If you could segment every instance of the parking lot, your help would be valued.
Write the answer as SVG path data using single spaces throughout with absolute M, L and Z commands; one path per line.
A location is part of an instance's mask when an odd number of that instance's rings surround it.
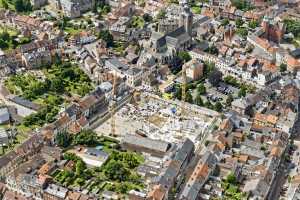
M 238 95 L 239 89 L 226 84 L 222 82 L 220 83 L 218 87 L 214 87 L 210 84 L 207 82 L 205 82 L 204 85 L 206 89 L 206 94 L 202 95 L 201 96 L 204 101 L 206 101 L 208 100 L 213 103 L 220 102 L 224 105 L 228 97 L 228 95 L 232 95 L 234 98 L 239 96 Z M 193 96 L 196 97 L 197 93 L 197 89 L 196 88 L 193 92 Z

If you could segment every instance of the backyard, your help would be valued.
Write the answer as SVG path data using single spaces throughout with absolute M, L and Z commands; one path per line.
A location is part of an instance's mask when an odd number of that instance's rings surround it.
M 22 36 L 18 36 L 20 35 L 19 31 L 11 27 L 0 25 L 0 49 L 5 50 L 9 50 L 14 49 L 19 46 L 23 44 L 29 43 L 31 40 L 31 38 L 26 37 Z
M 56 170 L 52 175 L 55 181 L 65 186 L 76 189 L 85 190 L 97 194 L 101 194 L 102 191 L 113 191 L 123 195 L 126 195 L 131 189 L 140 190 L 144 187 L 141 177 L 136 172 L 137 167 L 145 161 L 142 155 L 132 152 L 118 150 L 118 143 L 111 139 L 106 137 L 97 137 L 96 134 L 90 131 L 84 131 L 76 135 L 72 140 L 72 146 L 69 146 L 67 151 L 64 155 L 64 159 L 71 160 L 75 163 L 73 167 Z M 108 159 L 101 167 L 89 167 L 83 162 L 81 158 L 77 156 L 73 153 L 77 147 L 73 145 L 80 145 L 87 147 L 96 148 L 100 148 L 110 155 Z
M 41 126 L 45 123 L 49 123 L 54 121 L 57 114 L 62 106 L 66 106 L 68 103 L 67 98 L 76 95 L 83 96 L 90 92 L 93 88 L 92 84 L 88 76 L 77 66 L 67 62 L 63 64 L 56 64 L 42 70 L 42 75 L 38 76 L 31 73 L 30 72 L 11 76 L 5 81 L 5 85 L 11 93 L 22 97 L 26 99 L 39 104 L 42 105 L 42 109 L 35 113 L 24 118 L 23 125 L 26 127 L 30 127 Z

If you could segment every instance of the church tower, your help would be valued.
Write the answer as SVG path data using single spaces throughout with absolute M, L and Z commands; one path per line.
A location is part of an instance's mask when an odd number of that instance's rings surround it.
M 193 19 L 193 15 L 188 4 L 187 0 L 181 0 L 180 3 L 181 9 L 181 13 L 179 19 L 179 27 L 184 26 L 186 32 L 191 36 L 192 32 Z

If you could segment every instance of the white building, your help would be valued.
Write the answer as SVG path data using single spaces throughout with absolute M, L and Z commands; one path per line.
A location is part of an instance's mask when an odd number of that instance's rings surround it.
M 5 129 L 1 128 L 0 129 L 0 146 L 7 146 L 9 142 L 8 138 L 8 134 Z
M 0 108 L 0 124 L 4 124 L 9 122 L 10 120 L 10 116 L 8 108 L 4 107 L 5 108 Z

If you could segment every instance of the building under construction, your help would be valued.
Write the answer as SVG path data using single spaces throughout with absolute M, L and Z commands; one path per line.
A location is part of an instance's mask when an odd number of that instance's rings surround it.
M 215 126 L 216 121 L 219 117 L 219 113 L 211 110 L 187 103 L 183 103 L 179 101 L 166 100 L 154 95 L 147 93 L 145 93 L 140 96 L 140 100 L 125 105 L 113 115 L 113 126 L 114 134 L 118 139 L 127 134 L 134 134 L 155 139 L 177 143 L 184 138 L 188 138 L 197 143 L 204 135 L 205 131 L 209 130 L 209 127 Z M 106 121 L 94 130 L 100 135 L 111 135 L 111 120 Z M 183 107 L 186 112 L 181 112 Z

